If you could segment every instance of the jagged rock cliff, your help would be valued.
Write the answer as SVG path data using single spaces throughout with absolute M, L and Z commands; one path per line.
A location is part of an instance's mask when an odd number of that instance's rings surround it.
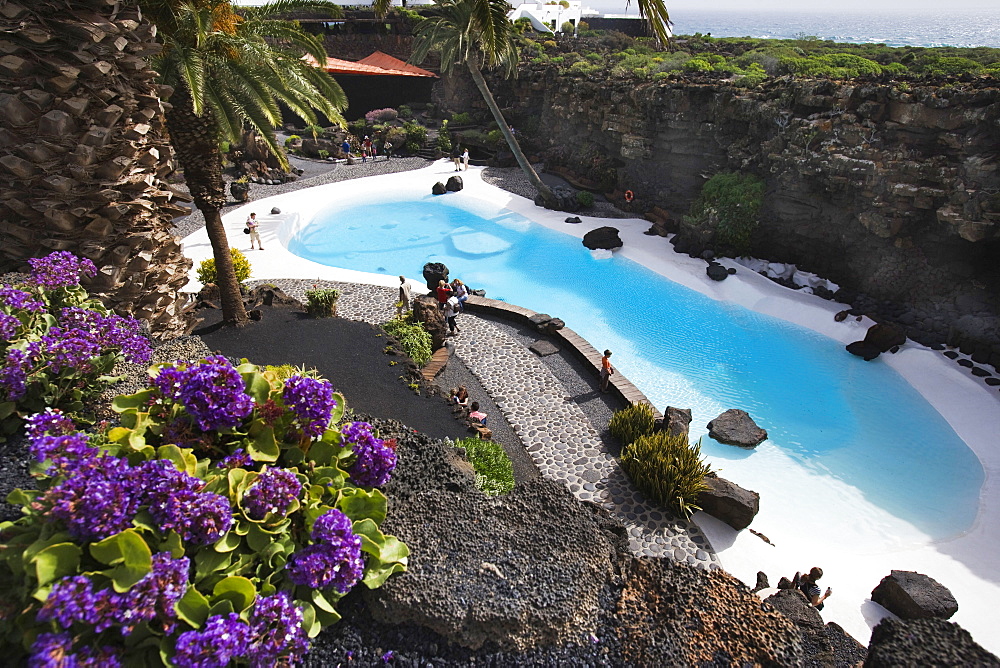
M 597 164 L 606 189 L 634 190 L 640 212 L 659 205 L 680 221 L 708 176 L 723 170 L 749 170 L 767 183 L 761 224 L 754 239 L 755 255 L 795 263 L 863 294 L 855 304 L 872 314 L 907 324 L 911 337 L 925 342 L 950 340 L 1000 366 L 1000 90 L 992 80 L 925 85 L 887 81 L 771 80 L 758 89 L 740 89 L 722 81 L 670 80 L 656 83 L 562 75 L 547 66 L 523 66 L 518 79 L 497 85 L 499 97 L 510 106 L 513 124 L 531 129 L 530 137 L 549 164 L 562 164 L 592 178 Z M 681 223 L 682 236 L 698 233 Z

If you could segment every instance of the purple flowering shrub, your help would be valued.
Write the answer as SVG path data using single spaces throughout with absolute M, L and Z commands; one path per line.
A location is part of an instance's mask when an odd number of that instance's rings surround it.
M 309 650 L 309 638 L 338 619 L 334 604 L 360 582 L 372 589 L 406 567 L 409 551 L 403 543 L 379 530 L 387 511 L 387 498 L 377 487 L 389 480 L 396 461 L 392 442 L 383 442 L 366 422 L 342 423 L 345 405 L 328 381 L 296 374 L 287 378 L 245 362 L 236 367 L 220 356 L 152 368 L 149 388 L 117 399 L 112 406 L 121 414 L 121 426 L 81 434 L 68 413 L 48 408 L 25 420 L 37 490 L 14 490 L 7 501 L 24 506 L 21 519 L 0 524 L 0 587 L 10 595 L 0 605 L 0 642 L 27 655 L 8 657 L 20 665 L 159 665 L 165 660 L 174 666 L 293 665 Z M 66 319 L 90 318 L 74 311 Z
M 86 399 L 97 395 L 110 383 L 119 379 L 108 375 L 118 360 L 127 359 L 135 363 L 146 364 L 151 356 L 151 348 L 139 321 L 109 313 L 99 301 L 90 299 L 86 290 L 78 284 L 81 278 L 97 273 L 93 263 L 61 250 L 43 258 L 28 260 L 32 267 L 30 284 L 17 286 L 0 285 L 0 440 L 19 429 L 25 417 L 49 407 L 57 407 L 74 414 L 82 412 Z

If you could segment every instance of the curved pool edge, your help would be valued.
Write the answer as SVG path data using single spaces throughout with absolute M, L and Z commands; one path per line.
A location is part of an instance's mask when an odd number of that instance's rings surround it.
M 1000 532 L 1000 475 L 1000 451 L 992 434 L 1000 433 L 1000 400 L 940 354 L 911 344 L 898 354 L 879 358 L 900 373 L 944 418 L 975 455 L 985 471 L 976 519 L 969 531 L 955 538 L 891 555 L 891 568 L 921 570 L 946 583 L 963 605 L 955 620 L 973 632 L 979 642 L 1000 651 L 1000 638 L 993 644 L 976 619 L 989 619 L 991 591 L 1000 594 L 1000 567 L 988 556 L 995 553 Z M 835 323 L 832 318 L 839 305 L 787 289 L 738 265 L 736 278 L 712 286 L 704 274 L 704 262 L 674 253 L 669 243 L 642 235 L 649 223 L 639 219 L 597 219 L 581 216 L 583 224 L 568 226 L 562 221 L 566 214 L 539 209 L 532 202 L 484 183 L 473 168 L 465 176 L 466 193 L 446 196 L 484 198 L 554 230 L 579 238 L 592 229 L 610 223 L 619 229 L 626 246 L 619 252 L 659 274 L 717 300 L 737 303 L 752 310 L 790 321 L 844 343 L 862 338 L 871 321 Z M 241 248 L 243 222 L 250 211 L 276 205 L 300 215 L 328 206 L 331 198 L 339 196 L 348 201 L 365 193 L 377 193 L 397 179 L 425 182 L 427 187 L 453 174 L 448 164 L 438 162 L 420 170 L 327 185 L 269 197 L 231 211 L 223 219 L 230 239 L 237 239 L 236 247 Z M 254 278 L 321 278 L 397 287 L 398 277 L 338 269 L 301 259 L 286 250 L 277 237 L 281 216 L 265 221 L 263 233 L 267 251 L 248 254 L 255 267 Z M 724 533 L 712 541 L 729 571 L 746 580 L 782 552 L 782 572 L 768 571 L 771 576 L 798 569 L 817 556 L 808 554 L 807 547 L 786 545 L 776 551 L 768 545 L 758 552 L 759 539 L 743 533 L 735 536 Z M 865 586 L 840 586 L 841 595 L 831 599 L 827 618 L 836 620 L 864 641 L 867 619 L 858 621 L 856 602 L 865 600 L 875 575 L 845 561 L 841 568 Z M 184 239 L 185 249 L 196 261 L 211 255 L 204 229 Z M 416 290 L 424 290 L 423 281 L 410 280 Z M 837 559 L 824 559 L 833 573 Z

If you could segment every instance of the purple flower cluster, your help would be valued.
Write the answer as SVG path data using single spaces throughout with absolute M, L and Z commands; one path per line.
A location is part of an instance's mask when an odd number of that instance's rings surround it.
M 137 494 L 148 507 L 151 514 L 163 531 L 175 530 L 185 542 L 197 545 L 212 544 L 230 529 L 232 522 L 232 511 L 227 498 L 218 494 L 202 491 L 205 481 L 178 470 L 169 460 L 151 460 L 140 465 L 136 482 Z
M 89 259 L 79 258 L 69 251 L 58 251 L 52 253 L 44 258 L 27 260 L 32 268 L 32 279 L 36 284 L 49 289 L 72 286 L 79 284 L 81 276 L 96 276 L 96 267 Z
M 218 494 L 202 491 L 205 481 L 178 470 L 170 460 L 149 460 L 132 468 L 126 459 L 112 456 L 88 445 L 86 435 L 68 432 L 72 423 L 56 411 L 48 411 L 29 418 L 28 434 L 31 451 L 40 462 L 50 458 L 61 479 L 46 491 L 40 500 L 49 517 L 61 521 L 75 538 L 85 541 L 100 540 L 128 528 L 141 506 L 148 505 L 150 513 L 163 531 L 175 530 L 186 543 L 204 545 L 217 541 L 232 525 L 232 511 L 227 498 Z
M 351 443 L 356 459 L 349 469 L 351 479 L 356 485 L 363 486 L 376 487 L 386 484 L 389 480 L 394 469 L 397 461 L 395 452 L 372 434 L 371 425 L 365 422 L 353 422 L 344 426 L 341 432 L 346 442 Z
M 5 284 L 0 286 L 0 307 L 5 305 L 11 309 L 37 313 L 42 313 L 45 309 L 45 304 L 37 300 L 28 292 L 14 288 Z
M 29 668 L 120 668 L 122 665 L 120 649 L 106 646 L 84 648 L 78 653 L 72 654 L 73 639 L 69 633 L 41 633 L 36 639 L 32 647 L 32 654 L 28 662 Z
M 43 504 L 49 508 L 47 515 L 62 522 L 74 538 L 84 541 L 100 540 L 120 532 L 129 527 L 141 504 L 141 498 L 135 487 L 133 470 L 126 460 L 103 453 L 80 460 L 68 462 L 62 468 L 64 478 L 47 490 L 42 498 Z
M 153 380 L 153 384 L 165 398 L 180 403 L 203 431 L 236 427 L 253 409 L 254 403 L 244 390 L 243 380 L 238 371 L 222 356 L 210 356 L 203 363 L 189 364 L 178 362 L 176 366 L 162 368 L 158 376 Z
M 17 317 L 0 312 L 0 341 L 9 341 L 15 338 L 14 336 L 17 331 L 22 325 L 21 321 Z
M 269 513 L 283 516 L 291 502 L 298 497 L 302 489 L 301 483 L 293 472 L 278 468 L 267 468 L 250 487 L 244 495 L 243 500 L 244 509 L 250 518 L 256 520 L 261 520 Z
M 63 308 L 60 314 L 59 323 L 62 328 L 83 333 L 102 349 L 119 348 L 127 359 L 137 364 L 146 364 L 153 354 L 148 340 L 142 333 L 140 321 L 133 318 L 128 318 L 113 314 L 106 315 L 94 310 L 76 307 Z
M 199 630 L 184 632 L 176 640 L 173 664 L 181 668 L 224 668 L 237 659 L 246 659 L 253 668 L 272 668 L 277 665 L 295 665 L 309 648 L 309 640 L 302 626 L 303 618 L 302 612 L 291 600 L 287 592 L 279 592 L 271 596 L 258 598 L 247 624 L 235 613 L 211 616 Z
M 215 467 L 229 469 L 249 467 L 253 465 L 252 457 L 243 448 L 238 448 L 218 462 Z
M 224 615 L 216 615 L 209 618 L 199 630 L 185 632 L 176 640 L 173 664 L 179 668 L 226 668 L 232 660 L 241 656 L 246 652 L 250 636 L 250 628 L 235 612 Z
M 301 609 L 295 605 L 287 592 L 281 591 L 271 596 L 258 598 L 250 618 L 252 642 L 245 656 L 249 661 L 251 668 L 271 668 L 278 663 L 278 659 L 284 659 L 284 665 L 295 665 L 309 649 L 309 641 L 307 633 L 303 626 L 303 614 Z
M 6 351 L 4 364 L 0 369 L 0 390 L 8 401 L 16 401 L 24 397 L 27 392 L 27 378 L 32 369 L 31 355 L 22 350 L 13 348 Z
M 282 397 L 283 402 L 296 416 L 296 423 L 303 432 L 311 437 L 321 436 L 330 423 L 332 412 L 337 403 L 333 396 L 333 388 L 329 381 L 295 375 L 291 377 L 286 381 Z
M 169 633 L 174 628 L 176 617 L 174 606 L 183 596 L 188 586 L 190 562 L 187 556 L 174 560 L 169 553 L 159 553 L 153 556 L 152 569 L 127 591 L 119 593 L 112 588 L 95 590 L 91 579 L 81 575 L 64 578 L 54 584 L 48 597 L 36 615 L 36 620 L 40 622 L 55 621 L 63 630 L 68 630 L 76 623 L 91 627 L 98 633 L 112 627 L 118 627 L 122 636 L 129 636 L 138 624 L 158 619 Z
M 315 544 L 307 547 L 292 555 L 286 567 L 292 582 L 315 589 L 332 587 L 342 594 L 348 592 L 363 576 L 364 562 L 361 556 L 361 537 L 353 533 L 351 521 L 345 514 L 334 508 L 317 519 L 310 534 Z

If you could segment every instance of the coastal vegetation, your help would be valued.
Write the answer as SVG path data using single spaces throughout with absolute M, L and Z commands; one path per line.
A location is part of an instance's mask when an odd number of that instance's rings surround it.
M 418 366 L 422 366 L 429 362 L 433 353 L 431 336 L 422 323 L 413 321 L 412 312 L 393 319 L 384 324 L 383 328 L 387 333 L 396 338 L 403 350 Z
M 648 80 L 662 80 L 677 76 L 697 75 L 732 80 L 736 85 L 748 87 L 757 85 L 768 78 L 788 76 L 842 79 L 877 76 L 914 79 L 962 75 L 1000 78 L 1000 48 L 917 47 L 891 47 L 881 44 L 849 44 L 811 38 L 788 40 L 745 38 L 716 38 L 700 35 L 675 37 L 669 49 L 660 49 L 649 38 L 633 38 L 618 32 L 583 30 L 579 39 L 560 38 L 556 41 L 544 36 L 527 33 L 520 38 L 523 61 L 538 65 L 555 65 L 561 72 L 589 76 L 633 77 Z
M 763 181 L 752 174 L 744 174 L 729 172 L 721 172 L 712 176 L 704 185 L 697 199 L 692 203 L 687 222 L 696 227 L 707 227 L 714 232 L 715 242 L 739 255 L 749 254 L 752 235 L 758 225 L 765 187 Z
M 232 266 L 237 282 L 242 283 L 251 277 L 251 264 L 244 254 L 236 248 L 229 248 Z M 204 284 L 217 283 L 218 279 L 218 275 L 214 258 L 208 258 L 200 263 L 197 272 L 198 280 Z
M 621 465 L 638 489 L 675 513 L 687 517 L 700 508 L 697 504 L 698 495 L 709 488 L 704 482 L 711 469 L 701 456 L 700 443 L 689 444 L 687 434 L 672 434 L 663 430 L 655 433 L 641 436 L 624 448 L 621 457 Z

